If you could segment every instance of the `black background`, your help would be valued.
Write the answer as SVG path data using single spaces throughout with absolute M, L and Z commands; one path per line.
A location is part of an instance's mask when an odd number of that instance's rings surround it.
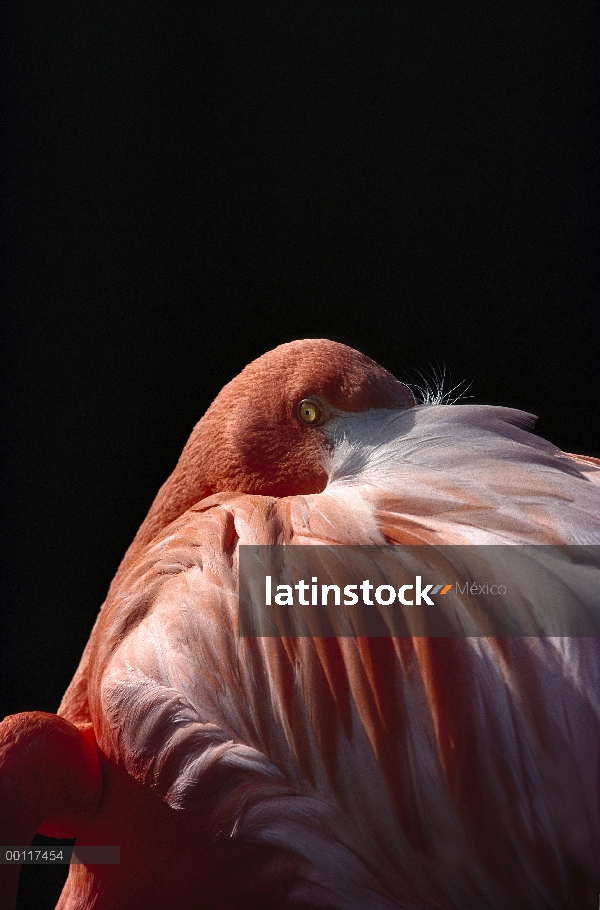
M 473 401 L 520 407 L 541 416 L 537 431 L 568 451 L 600 455 L 598 349 L 598 8 L 595 1 L 477 2 L 428 0 L 231 3 L 231 1 L 173 3 L 1 3 L 3 36 L 4 290 L 4 511 L 1 714 L 31 709 L 54 711 L 70 679 L 117 565 L 194 425 L 224 383 L 265 350 L 298 337 L 329 337 L 357 347 L 405 380 L 418 370 L 445 364 L 454 382 L 472 380 Z

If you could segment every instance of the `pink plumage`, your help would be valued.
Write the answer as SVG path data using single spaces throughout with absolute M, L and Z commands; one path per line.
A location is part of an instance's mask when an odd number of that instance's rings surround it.
M 119 569 L 75 677 L 54 719 L 51 715 L 15 715 L 0 726 L 0 835 L 4 843 L 27 842 L 35 832 L 77 837 L 79 843 L 121 845 L 119 866 L 73 866 L 59 904 L 60 910 L 157 908 L 407 908 L 595 908 L 600 887 L 600 646 L 597 638 L 239 638 L 237 595 L 240 544 L 599 544 L 600 466 L 595 460 L 566 455 L 531 433 L 534 418 L 517 411 L 486 406 L 417 404 L 408 389 L 358 352 L 325 340 L 283 345 L 256 361 L 224 390 L 197 427 Z M 302 423 L 297 406 L 308 398 L 323 411 L 315 426 Z M 43 735 L 48 787 L 40 783 L 40 758 L 29 760 Z M 14 869 L 4 877 L 5 903 L 14 899 Z M 597 609 L 597 589 L 589 591 L 589 609 Z

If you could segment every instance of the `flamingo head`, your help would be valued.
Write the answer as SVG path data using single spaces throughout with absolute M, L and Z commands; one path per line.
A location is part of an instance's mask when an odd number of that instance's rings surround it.
M 405 409 L 414 406 L 415 400 L 410 390 L 382 367 L 361 353 L 343 344 L 323 339 L 306 339 L 281 345 L 252 362 L 235 378 L 225 386 L 194 429 L 174 472 L 161 489 L 135 541 L 135 549 L 151 540 L 161 529 L 203 498 L 220 492 L 239 492 L 280 497 L 321 492 L 327 484 L 325 457 L 331 444 L 326 435 L 328 422 L 337 417 L 373 409 Z
M 325 431 L 330 420 L 337 416 L 378 408 L 399 409 L 413 407 L 415 399 L 407 387 L 374 361 L 348 346 L 325 339 L 308 339 L 281 345 L 252 362 L 222 390 L 195 429 L 182 457 L 186 462 L 190 485 L 195 475 L 208 485 L 208 492 L 234 491 L 280 497 L 321 492 L 328 481 L 323 459 L 329 445 Z

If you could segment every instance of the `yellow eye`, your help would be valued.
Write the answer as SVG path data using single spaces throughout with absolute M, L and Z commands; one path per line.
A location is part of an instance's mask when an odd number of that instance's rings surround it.
M 298 417 L 305 423 L 311 425 L 317 425 L 321 422 L 323 415 L 321 408 L 316 401 L 309 399 L 303 399 L 298 406 Z

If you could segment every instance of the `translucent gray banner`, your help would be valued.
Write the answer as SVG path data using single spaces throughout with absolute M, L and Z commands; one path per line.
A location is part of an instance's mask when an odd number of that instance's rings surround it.
M 239 546 L 239 633 L 241 637 L 393 637 L 414 636 L 439 637 L 486 636 L 507 637 L 600 636 L 600 546 L 424 546 Z
M 34 864 L 38 865 L 77 864 L 120 864 L 120 847 L 114 846 L 41 846 L 28 846 L 0 847 L 0 864 Z

